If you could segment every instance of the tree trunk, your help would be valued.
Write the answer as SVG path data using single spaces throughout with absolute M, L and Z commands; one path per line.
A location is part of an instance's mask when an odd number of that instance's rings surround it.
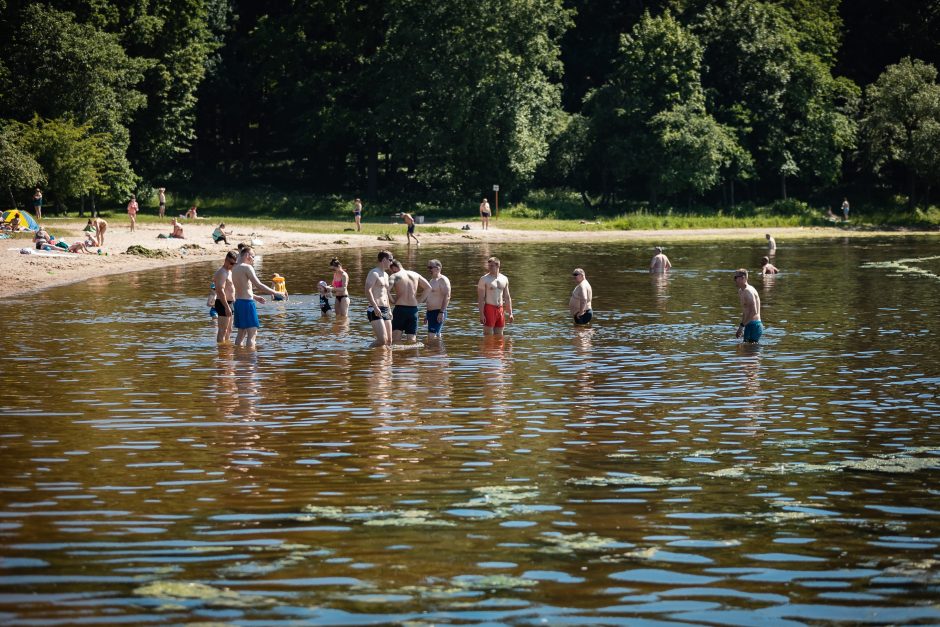
M 735 205 L 735 190 L 734 181 L 733 177 L 730 181 L 730 198 L 731 208 L 734 209 Z
M 80 201 L 78 217 L 82 218 L 84 217 L 85 203 L 86 195 L 83 194 Z
M 786 177 L 784 174 L 781 174 L 781 188 L 782 198 L 783 200 L 787 200 L 787 196 Z
M 370 199 L 375 199 L 377 195 L 379 167 L 378 160 L 378 150 L 373 141 L 370 141 L 367 148 L 368 152 L 367 159 L 368 159 L 367 170 L 367 194 Z
M 909 169 L 909 196 L 907 206 L 908 211 L 913 211 L 915 205 L 916 199 L 916 178 L 913 169 Z

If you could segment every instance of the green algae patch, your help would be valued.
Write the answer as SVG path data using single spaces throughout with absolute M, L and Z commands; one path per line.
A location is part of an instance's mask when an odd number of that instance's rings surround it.
M 173 256 L 169 251 L 161 249 L 157 250 L 149 249 L 140 245 L 132 245 L 127 248 L 125 252 L 126 254 L 148 258 L 165 258 Z
M 861 268 L 872 269 L 885 269 L 893 271 L 899 274 L 918 276 L 940 280 L 940 276 L 928 270 L 918 267 L 914 264 L 940 259 L 940 256 L 931 256 L 929 257 L 902 259 L 894 261 L 880 262 L 869 262 L 862 264 Z
M 893 474 L 911 474 L 922 471 L 940 469 L 940 457 L 914 457 L 907 453 L 935 452 L 937 447 L 916 447 L 902 453 L 896 453 L 877 455 L 863 459 L 842 461 L 825 464 L 815 464 L 799 462 L 780 463 L 767 466 L 734 466 L 720 470 L 701 473 L 707 476 L 730 478 L 740 478 L 755 474 L 802 474 L 845 471 L 854 471 Z
M 167 582 L 153 582 L 135 589 L 134 594 L 138 596 L 175 601 L 195 601 L 214 607 L 239 608 L 253 608 L 275 605 L 275 600 L 256 596 L 245 596 L 229 589 L 222 589 L 195 582 L 165 581 Z M 166 609 L 175 608 L 177 605 L 168 605 Z
M 491 575 L 487 576 L 471 575 L 457 577 L 451 580 L 453 585 L 457 588 L 464 589 L 486 591 L 510 590 L 521 588 L 529 588 L 537 586 L 538 582 L 534 580 L 518 577 L 503 575 Z
M 557 532 L 547 532 L 542 534 L 539 540 L 549 545 L 539 550 L 545 553 L 568 554 L 579 552 L 599 552 L 612 549 L 626 548 L 634 545 L 589 533 L 581 533 L 565 534 Z
M 523 486 L 484 486 L 472 489 L 479 496 L 472 499 L 467 503 L 459 506 L 468 506 L 475 507 L 484 506 L 499 507 L 514 504 L 524 500 L 535 498 L 539 496 L 539 491 Z
M 731 467 L 718 470 L 702 473 L 703 475 L 721 478 L 740 478 L 746 475 L 744 468 L 740 467 Z
M 429 510 L 383 510 L 377 507 L 361 506 L 350 506 L 344 507 L 307 505 L 302 510 L 306 516 L 302 516 L 300 520 L 324 519 L 347 523 L 359 523 L 370 526 L 406 527 L 411 526 L 456 526 L 453 522 L 436 518 Z
M 571 485 L 584 486 L 650 486 L 673 485 L 687 483 L 686 479 L 651 476 L 631 475 L 617 475 L 597 476 L 567 479 L 566 483 Z

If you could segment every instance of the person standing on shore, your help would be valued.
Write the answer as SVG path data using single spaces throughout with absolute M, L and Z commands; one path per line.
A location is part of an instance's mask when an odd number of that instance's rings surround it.
M 389 295 L 388 291 L 389 281 L 387 273 L 393 261 L 392 253 L 384 249 L 377 254 L 378 265 L 370 271 L 365 282 L 365 292 L 369 305 L 367 309 L 367 318 L 372 326 L 376 338 L 373 347 L 392 345 L 392 331 L 391 322 L 392 316 L 389 304 Z
M 428 263 L 427 268 L 432 276 L 429 280 L 430 290 L 426 302 L 427 308 L 426 317 L 428 336 L 429 340 L 441 338 L 442 333 L 442 327 L 447 317 L 447 310 L 451 295 L 451 285 L 449 280 L 442 272 L 442 263 L 436 259 L 431 259 Z
M 34 212 L 36 221 L 41 223 L 42 219 L 42 214 L 43 196 L 40 188 L 36 186 L 32 201 L 33 210 Z
M 135 231 L 136 222 L 136 218 L 139 208 L 137 200 L 135 195 L 131 195 L 130 203 L 128 203 L 127 210 L 130 220 L 130 231 L 133 232 Z
M 763 327 L 760 315 L 761 304 L 759 295 L 755 288 L 748 284 L 748 271 L 742 267 L 734 272 L 734 280 L 738 289 L 739 299 L 742 309 L 742 316 L 736 332 L 735 338 L 743 338 L 745 343 L 757 343 L 763 334 Z
M 402 212 L 401 216 L 403 220 L 407 226 L 406 237 L 409 246 L 412 237 L 415 241 L 416 245 L 420 245 L 420 243 L 415 235 L 415 220 L 412 215 L 406 212 Z
M 403 268 L 400 261 L 394 260 L 390 265 L 389 270 L 391 274 L 389 278 L 390 288 L 394 290 L 392 325 L 393 343 L 414 343 L 416 339 L 418 322 L 418 303 L 427 300 L 431 287 L 428 281 L 417 272 L 409 271 Z M 419 285 L 421 289 L 421 294 L 417 294 Z
M 488 226 L 491 215 L 492 215 L 490 206 L 488 202 L 488 199 L 484 197 L 479 209 L 482 223 L 482 230 L 488 230 Z
M 488 273 L 482 276 L 478 282 L 477 290 L 478 294 L 478 307 L 480 315 L 480 320 L 484 327 L 484 335 L 502 335 L 507 321 L 510 323 L 514 322 L 508 277 L 500 273 L 501 262 L 495 255 L 487 260 Z
M 162 219 L 165 215 L 166 205 L 165 188 L 162 187 L 158 189 L 158 199 L 159 203 L 158 212 L 158 216 Z
M 232 278 L 232 270 L 236 264 L 239 256 L 233 251 L 228 251 L 222 265 L 213 276 L 216 297 L 214 303 L 214 311 L 218 314 L 217 343 L 222 344 L 229 340 L 233 326 L 234 314 L 235 287 Z
M 354 206 L 353 211 L 354 215 L 354 219 L 357 231 L 361 231 L 361 219 L 363 206 L 361 201 L 358 197 L 354 201 Z
M 649 272 L 652 273 L 664 273 L 671 269 L 672 265 L 669 259 L 662 251 L 661 247 L 658 246 L 654 248 L 654 256 L 651 261 Z
M 845 197 L 841 206 L 843 217 L 843 222 L 847 221 L 849 215 L 850 209 L 850 205 L 848 200 Z
M 245 246 L 238 257 L 238 262 L 232 270 L 232 279 L 235 289 L 235 300 L 234 304 L 235 320 L 235 326 L 238 330 L 236 337 L 235 346 L 241 346 L 243 341 L 246 348 L 254 348 L 256 344 L 256 337 L 260 324 L 257 313 L 256 300 L 262 304 L 267 301 L 262 297 L 255 297 L 253 288 L 272 296 L 278 295 L 277 291 L 263 284 L 258 277 L 253 266 L 255 255 L 251 246 Z M 288 297 L 286 290 L 282 296 Z
M 593 317 L 592 306 L 592 288 L 586 277 L 583 268 L 575 268 L 572 275 L 576 285 L 571 294 L 569 302 L 569 309 L 574 319 L 575 325 L 584 325 L 590 323 Z

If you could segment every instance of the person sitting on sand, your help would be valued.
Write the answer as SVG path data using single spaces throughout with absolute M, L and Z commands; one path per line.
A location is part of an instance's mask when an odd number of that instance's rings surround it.
M 92 250 L 97 247 L 97 244 L 89 232 L 86 236 L 85 240 L 81 242 L 75 242 L 68 248 L 68 252 L 73 253 L 85 253 L 94 254 L 98 251 Z
M 20 216 L 17 212 L 13 217 L 9 224 L 10 230 L 14 232 L 19 231 L 21 228 Z
M 172 223 L 173 230 L 169 237 L 172 238 L 184 239 L 183 231 L 183 227 L 181 223 L 175 218 L 173 218 Z
M 55 238 L 48 233 L 45 228 L 41 226 L 34 235 L 33 242 L 35 244 L 42 242 L 49 243 L 54 243 Z
M 198 206 L 194 205 L 187 211 L 186 215 L 186 219 L 196 219 L 198 218 L 197 213 L 197 207 Z
M 220 223 L 218 227 L 213 231 L 212 236 L 214 243 L 219 244 L 217 243 L 221 242 L 229 246 L 229 242 L 227 240 L 227 235 L 231 234 L 224 231 L 225 225 L 224 223 Z
M 768 275 L 776 274 L 780 271 L 774 265 L 770 263 L 770 259 L 766 256 L 763 256 L 761 262 L 762 265 L 761 270 L 761 274 Z

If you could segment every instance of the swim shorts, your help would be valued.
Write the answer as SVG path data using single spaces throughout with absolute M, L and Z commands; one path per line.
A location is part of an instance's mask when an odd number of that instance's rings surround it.
M 505 327 L 504 310 L 502 306 L 496 306 L 488 303 L 484 305 L 485 327 L 492 328 L 501 328 Z
M 409 234 L 413 234 L 415 231 L 415 224 L 413 223 L 411 224 L 409 224 L 407 228 L 407 233 Z
M 763 333 L 763 328 L 761 320 L 755 320 L 748 323 L 744 328 L 743 339 L 745 342 L 754 343 L 758 342 Z
M 593 313 L 591 309 L 587 309 L 583 315 L 579 316 L 575 315 L 573 317 L 575 324 L 582 325 L 588 324 L 593 319 Z
M 250 299 L 236 299 L 234 306 L 235 319 L 234 324 L 235 328 L 244 329 L 259 328 L 260 324 L 257 313 L 257 308 L 254 300 Z
M 438 316 L 443 311 L 439 309 L 437 310 L 429 310 L 426 315 L 427 319 L 427 329 L 428 333 L 436 334 L 440 334 L 444 321 L 446 321 L 447 314 L 444 311 L 444 319 L 440 322 L 438 322 Z
M 396 305 L 393 311 L 392 324 L 393 331 L 398 330 L 402 331 L 406 335 L 416 335 L 418 322 L 418 306 L 410 306 Z
M 491 213 L 487 211 L 482 211 L 484 212 L 481 212 L 482 217 L 487 217 L 485 218 L 491 217 Z
M 218 315 L 223 317 L 227 317 L 226 311 L 224 305 L 220 299 L 216 298 L 214 308 Z M 230 300 L 228 303 L 230 306 L 234 304 Z
M 378 317 L 375 313 L 374 308 L 370 306 L 367 309 L 367 318 L 369 322 L 380 320 L 392 320 L 392 315 L 390 309 L 386 306 L 380 306 L 380 315 Z

